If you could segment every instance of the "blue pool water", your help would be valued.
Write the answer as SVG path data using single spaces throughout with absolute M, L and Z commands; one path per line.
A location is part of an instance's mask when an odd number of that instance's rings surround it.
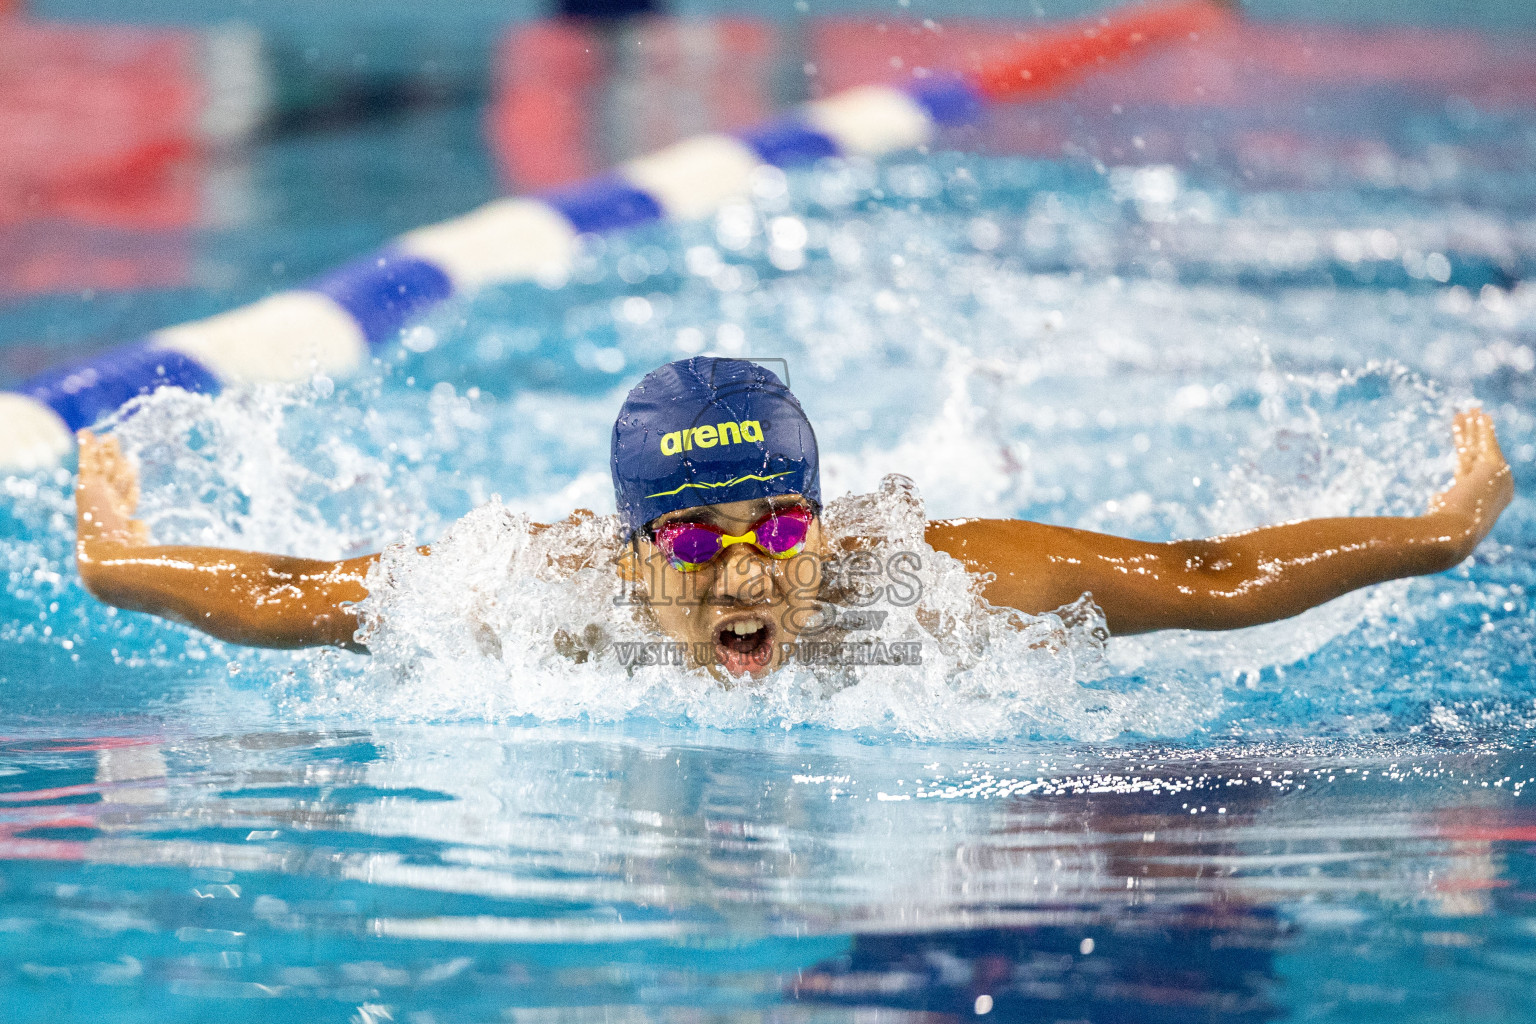
M 1145 127 L 1071 102 L 1005 114 L 988 135 L 877 165 L 849 162 L 756 180 L 753 199 L 709 221 L 592 241 L 569 282 L 496 289 L 432 316 L 362 378 L 206 398 L 162 391 L 114 425 L 143 470 L 145 514 L 158 538 L 336 556 L 412 541 L 437 543 L 430 566 L 398 546 L 373 598 L 375 656 L 244 651 L 89 599 L 72 569 L 68 473 L 0 480 L 0 1019 L 153 1021 L 840 1020 L 844 1019 L 1502 1021 L 1536 1020 L 1536 810 L 1532 477 L 1536 230 L 1536 119 L 1431 92 L 1337 96 L 1307 181 L 1242 156 L 1243 111 L 1190 119 L 1206 148 L 1142 160 L 1112 155 Z M 1236 633 L 1101 640 L 1088 612 L 1005 630 L 933 561 L 918 609 L 948 616 L 917 669 L 870 669 L 836 680 L 796 674 L 732 691 L 676 671 L 623 671 L 604 645 L 627 636 L 601 572 L 558 585 L 527 571 L 526 517 L 548 522 L 581 505 L 608 514 L 607 437 L 621 394 L 653 364 L 700 350 L 782 359 L 819 432 L 835 523 L 897 537 L 921 515 L 1018 515 L 1155 539 L 1220 532 L 1304 516 L 1415 513 L 1450 476 L 1449 415 L 1476 400 L 1493 414 L 1518 481 L 1517 500 L 1475 557 L 1450 572 L 1357 593 L 1290 621 Z M 1072 121 L 1077 148 L 1061 157 L 1021 156 L 1004 146 L 1042 115 Z M 268 256 L 232 234 L 228 294 L 259 291 Z M 359 250 L 390 216 L 430 220 L 433 194 L 412 192 L 418 204 L 355 227 Z M 127 305 L 126 319 L 168 302 L 176 319 L 202 313 L 203 292 Z M 342 254 L 334 231 L 291 243 L 302 264 Z M 58 300 L 21 307 L 10 327 L 77 315 Z M 326 151 L 387 154 L 400 139 L 361 137 Z M 602 545 L 596 528 L 554 534 L 555 549 Z M 283 143 L 257 169 L 307 158 Z

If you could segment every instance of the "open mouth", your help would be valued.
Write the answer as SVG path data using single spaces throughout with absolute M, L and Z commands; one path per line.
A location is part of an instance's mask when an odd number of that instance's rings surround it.
M 748 615 L 733 618 L 722 624 L 715 634 L 716 661 L 731 675 L 741 675 L 760 669 L 768 663 L 772 654 L 773 626 L 764 616 Z

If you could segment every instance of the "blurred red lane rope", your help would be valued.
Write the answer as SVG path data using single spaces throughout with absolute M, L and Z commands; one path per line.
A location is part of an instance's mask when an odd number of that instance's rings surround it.
M 1194 39 L 1230 26 L 1237 20 L 1231 11 L 1207 0 L 1187 0 L 1183 2 L 1140 5 L 1111 12 L 1105 16 L 1026 35 L 1001 56 L 985 63 L 975 74 L 975 82 L 984 95 L 993 100 L 1014 100 L 1031 93 L 1047 93 L 1110 61 L 1118 60 L 1153 44 L 1182 39 Z

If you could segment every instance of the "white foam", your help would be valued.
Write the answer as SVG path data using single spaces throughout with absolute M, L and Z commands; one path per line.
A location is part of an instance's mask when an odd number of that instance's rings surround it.
M 368 437 L 349 436 L 336 409 L 316 409 L 312 392 L 269 386 L 254 389 L 232 388 L 215 397 L 166 388 L 127 404 L 110 424 L 113 433 L 140 469 L 141 516 L 158 542 L 196 544 L 318 557 L 344 557 L 371 548 L 402 530 L 430 528 L 436 524 L 419 480 L 397 473 L 389 460 L 367 450 Z M 313 437 L 316 420 L 325 425 L 326 436 Z
M 582 256 L 581 281 L 617 276 L 627 286 L 570 309 L 559 321 L 526 320 L 493 292 L 440 320 L 434 358 L 458 372 L 487 335 L 515 328 L 526 343 L 480 367 L 481 380 L 517 378 L 518 360 L 551 361 L 568 392 L 522 391 L 504 403 L 400 385 L 299 401 L 291 393 L 230 391 L 213 400 L 161 392 L 119 427 L 147 462 L 145 504 L 158 529 L 173 535 L 304 553 L 351 552 L 399 535 L 435 543 L 431 558 L 393 549 L 371 600 L 376 658 L 301 654 L 258 678 L 299 714 L 412 720 L 661 718 L 750 730 L 789 723 L 937 738 L 1237 734 L 1262 728 L 1303 733 L 1371 728 L 1451 685 L 1469 693 L 1499 693 L 1499 665 L 1525 663 L 1517 642 L 1454 620 L 1525 607 L 1518 588 L 1452 576 L 1376 587 L 1278 624 L 1227 634 L 1178 633 L 1100 642 L 1086 608 L 1061 621 L 991 611 L 975 600 L 971 581 L 940 557 L 924 559 L 924 616 L 890 607 L 890 631 L 924 637 L 933 659 L 919 670 L 861 670 L 846 679 L 789 670 L 758 686 L 726 690 L 706 677 L 666 669 L 627 673 L 600 652 L 617 639 L 649 639 L 649 628 L 612 609 L 613 572 L 598 565 L 566 583 L 540 576 L 540 558 L 608 546 L 612 522 L 601 517 L 533 536 L 527 523 L 557 520 L 574 505 L 611 510 L 605 470 L 611 415 L 640 370 L 707 344 L 784 358 L 822 441 L 827 516 L 838 531 L 884 536 L 882 551 L 910 544 L 921 515 L 1016 515 L 1154 540 L 1215 533 L 1306 516 L 1414 512 L 1449 478 L 1449 414 L 1473 386 L 1500 385 L 1530 359 L 1518 341 L 1536 309 L 1526 288 L 1477 296 L 1286 286 L 1276 294 L 1115 268 L 1147 259 L 1146 237 L 1114 223 L 1114 196 L 1037 195 L 1027 211 L 941 212 L 862 205 L 873 187 L 920 198 L 964 180 L 932 160 L 902 175 L 865 161 L 841 161 L 792 184 L 819 197 L 810 209 L 764 197 L 728 238 L 717 225 L 679 226 L 674 249 L 649 236 L 614 237 Z M 1188 246 L 1234 273 L 1258 273 L 1273 252 L 1305 255 L 1293 218 L 1226 213 L 1183 180 L 1156 227 L 1165 247 Z M 769 253 L 773 217 L 794 217 L 803 229 L 807 272 L 778 275 Z M 1030 247 L 1045 236 L 1070 272 L 1040 273 L 1006 255 L 1016 241 Z M 1468 656 L 1433 653 L 1416 676 L 1397 673 L 1404 636 L 1428 649 L 1450 636 Z M 1509 455 L 1529 444 L 1533 420 L 1511 401 L 1496 412 Z M 68 574 L 66 549 L 18 557 L 19 573 Z M 600 345 L 628 368 L 594 383 L 582 353 Z M 1443 392 L 1380 357 L 1391 353 L 1449 383 Z M 870 499 L 890 472 L 911 476 L 916 486 Z M 628 300 L 644 297 L 646 317 L 630 317 Z M 168 624 L 150 634 L 157 643 L 180 633 Z
M 911 482 L 892 477 L 879 493 L 831 501 L 825 518 L 832 535 L 874 537 L 877 559 L 908 551 L 918 556 L 921 600 L 907 607 L 896 593 L 883 591 L 866 609 L 886 613 L 880 640 L 921 643 L 922 666 L 815 670 L 792 666 L 757 684 L 725 688 L 702 672 L 663 667 L 624 670 L 613 645 L 660 639 L 644 614 L 616 602 L 621 593 L 612 560 L 617 552 L 616 519 L 604 516 L 571 520 L 536 533 L 529 518 L 491 501 L 452 526 L 423 556 L 408 542 L 391 547 L 369 579 L 370 596 L 362 606 L 372 659 L 359 677 L 329 678 L 315 691 L 295 698 L 312 711 L 410 719 L 517 718 L 614 720 L 637 714 L 724 727 L 803 725 L 899 732 L 920 737 L 981 738 L 1028 734 L 1108 738 L 1135 727 L 1182 735 L 1212 713 L 1220 700 L 1210 688 L 1172 697 L 1154 688 L 1113 692 L 1086 686 L 1102 676 L 1103 622 L 1091 604 L 1078 604 L 1055 615 L 1031 616 L 989 606 L 977 597 L 975 578 L 921 541 L 925 514 Z M 568 577 L 556 564 L 585 566 Z

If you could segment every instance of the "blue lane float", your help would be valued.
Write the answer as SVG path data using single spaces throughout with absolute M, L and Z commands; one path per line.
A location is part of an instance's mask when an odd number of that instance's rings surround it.
M 813 129 L 797 117 L 785 117 L 741 133 L 741 139 L 764 161 L 775 166 L 786 167 L 810 163 L 839 154 L 837 146 L 829 136 Z
M 387 250 L 381 254 L 351 263 L 318 279 L 310 285 L 311 290 L 331 298 L 357 322 L 370 349 L 377 349 L 397 336 L 400 329 L 412 316 L 449 298 L 454 291 L 445 270 L 433 263 L 396 250 Z
M 567 219 L 579 233 L 605 233 L 663 219 L 664 213 L 656 198 L 614 174 L 544 194 L 542 199 Z
M 342 376 L 361 367 L 375 351 L 393 342 L 407 322 L 453 296 L 493 283 L 532 279 L 561 280 L 569 270 L 580 234 L 613 232 L 648 222 L 704 217 L 729 202 L 748 195 L 753 174 L 764 166 L 789 167 L 838 156 L 878 156 L 927 144 L 937 128 L 974 120 L 984 107 L 981 93 L 961 77 L 936 76 L 901 87 L 865 86 L 805 104 L 789 115 L 736 135 L 711 135 L 685 141 L 586 182 L 532 198 L 499 200 L 457 219 L 410 232 L 373 255 L 354 261 L 303 286 L 214 317 L 157 331 L 142 341 L 36 377 L 13 392 L 0 392 L 0 471 L 26 471 L 56 464 L 72 452 L 74 432 L 111 414 L 126 401 L 168 385 L 206 393 L 245 382 L 302 380 L 316 373 Z
M 190 391 L 205 392 L 218 390 L 219 382 L 210 370 L 191 358 L 172 350 L 158 348 L 146 341 L 104 352 L 86 362 L 52 369 L 30 380 L 23 388 L 22 394 L 51 409 L 72 432 L 89 426 L 134 398 L 165 386 L 179 387 Z

